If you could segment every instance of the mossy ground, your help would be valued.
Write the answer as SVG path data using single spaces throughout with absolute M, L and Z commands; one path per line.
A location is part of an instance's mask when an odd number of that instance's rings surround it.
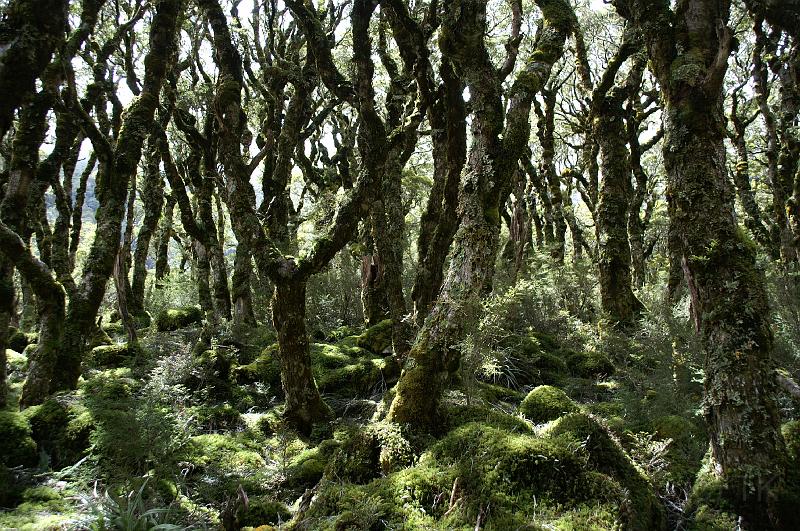
M 129 513 L 140 519 L 153 507 L 164 521 L 215 528 L 364 529 L 474 529 L 478 522 L 482 529 L 662 529 L 668 522 L 660 497 L 666 484 L 691 488 L 706 446 L 706 436 L 698 419 L 667 406 L 669 394 L 665 389 L 646 389 L 636 396 L 613 376 L 615 369 L 608 356 L 567 349 L 548 336 L 532 335 L 508 340 L 525 372 L 517 380 L 461 378 L 443 399 L 439 432 L 422 436 L 383 419 L 400 371 L 384 340 L 366 343 L 364 337 L 378 337 L 383 324 L 367 332 L 339 329 L 311 347 L 313 369 L 323 396 L 337 412 L 337 422 L 318 427 L 310 437 L 300 437 L 283 426 L 278 353 L 272 333 L 243 330 L 214 342 L 212 350 L 193 351 L 198 328 L 148 332 L 133 353 L 123 344 L 96 348 L 88 358 L 78 391 L 58 395 L 20 414 L 9 409 L 0 414 L 0 445 L 7 445 L 0 470 L 0 504 L 10 509 L 0 517 L 0 527 L 44 529 L 112 518 Z M 721 529 L 732 521 L 723 508 L 706 503 L 691 507 L 691 525 L 698 529 Z M 796 420 L 783 426 L 790 454 L 797 460 L 799 428 Z M 695 484 L 695 494 L 715 487 L 703 478 Z M 15 354 L 12 365 L 24 373 L 25 357 Z M 18 393 L 21 378 L 11 389 Z

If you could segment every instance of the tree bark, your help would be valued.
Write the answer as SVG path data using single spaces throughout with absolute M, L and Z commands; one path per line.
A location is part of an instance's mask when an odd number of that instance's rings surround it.
M 775 400 L 777 389 L 771 359 L 773 345 L 764 275 L 755 265 L 756 249 L 744 239 L 734 217 L 733 192 L 726 176 L 722 84 L 733 41 L 727 23 L 731 3 L 712 0 L 690 0 L 678 11 L 672 11 L 667 3 L 635 1 L 615 3 L 619 11 L 643 31 L 653 69 L 664 92 L 665 110 L 664 159 L 668 177 L 667 199 L 673 235 L 693 300 L 693 310 L 705 351 L 704 413 L 711 440 L 711 473 L 723 481 L 723 493 L 732 503 L 746 529 L 762 529 L 781 526 L 780 515 L 774 511 L 781 492 L 787 456 L 780 430 L 780 419 Z
M 87 337 L 94 324 L 94 318 L 101 303 L 120 243 L 121 224 L 130 176 L 137 170 L 143 144 L 154 124 L 154 116 L 162 84 L 175 50 L 176 30 L 182 3 L 178 0 L 163 0 L 157 4 L 150 28 L 150 48 L 144 60 L 145 74 L 142 92 L 130 105 L 125 113 L 116 143 L 112 146 L 93 124 L 83 123 L 84 131 L 94 144 L 101 162 L 96 187 L 96 194 L 100 202 L 96 215 L 96 227 L 95 237 L 85 263 L 78 289 L 69 302 L 64 341 L 57 360 L 60 370 L 53 380 L 51 390 L 74 389 L 80 374 L 80 368 Z
M 574 16 L 569 4 L 558 2 L 539 2 L 546 23 L 531 59 L 517 76 L 510 90 L 508 112 L 503 112 L 501 76 L 490 60 L 484 41 L 486 30 L 486 3 L 477 1 L 465 1 L 456 6 L 448 6 L 440 37 L 444 60 L 452 62 L 454 71 L 459 72 L 470 91 L 472 110 L 472 141 L 459 199 L 459 225 L 454 237 L 449 269 L 441 293 L 410 351 L 389 412 L 389 420 L 433 431 L 438 424 L 440 399 L 451 374 L 457 369 L 460 357 L 453 345 L 463 339 L 466 328 L 476 321 L 481 298 L 491 284 L 499 241 L 500 203 L 508 195 L 513 174 L 530 136 L 530 112 L 533 99 L 548 79 L 553 65 L 562 55 L 564 43 L 573 26 Z

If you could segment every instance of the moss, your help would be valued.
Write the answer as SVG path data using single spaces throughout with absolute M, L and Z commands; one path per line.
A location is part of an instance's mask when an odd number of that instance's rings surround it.
M 666 471 L 667 478 L 674 483 L 687 485 L 691 483 L 699 470 L 703 456 L 708 445 L 708 440 L 703 430 L 689 420 L 676 415 L 669 415 L 653 420 L 652 429 L 659 439 L 668 439 L 672 441 L 668 447 L 665 457 L 669 465 Z
M 652 486 L 644 474 L 627 455 L 619 444 L 611 435 L 609 431 L 594 418 L 582 413 L 574 413 L 557 419 L 548 429 L 546 433 L 547 437 L 558 441 L 573 449 L 584 459 L 591 470 L 608 475 L 620 483 L 628 493 L 624 504 L 630 509 L 623 515 L 633 529 L 659 529 L 664 527 L 664 512 L 663 507 L 656 497 Z
M 21 354 L 29 344 L 35 344 L 38 340 L 38 333 L 26 333 L 19 331 L 15 331 L 8 339 L 8 347 L 13 350 Z
M 30 467 L 36 465 L 38 461 L 38 455 L 35 441 L 31 438 L 31 429 L 26 419 L 21 413 L 14 411 L 0 411 L 0 463 L 9 467 L 22 466 Z
M 240 412 L 235 409 L 229 404 L 223 404 L 219 405 L 201 405 L 193 407 L 189 411 L 202 431 L 207 432 L 234 431 L 243 428 L 245 424 Z
M 534 334 L 530 336 L 509 336 L 503 339 L 498 346 L 509 354 L 513 358 L 515 382 L 520 386 L 542 384 L 558 384 L 561 378 L 567 371 L 567 367 L 557 343 L 551 337 L 541 334 Z
M 138 344 L 118 343 L 119 344 L 104 345 L 93 348 L 86 360 L 86 365 L 97 368 L 119 368 L 130 364 L 136 356 L 140 354 L 141 350 Z
M 159 313 L 156 318 L 155 323 L 157 330 L 162 331 L 172 331 L 202 322 L 204 316 L 202 310 L 198 307 L 192 305 L 187 307 L 167 309 Z
M 339 344 L 333 345 L 321 343 L 313 343 L 310 347 L 312 367 L 319 390 L 324 393 L 347 397 L 369 396 L 377 391 L 381 391 L 398 380 L 400 367 L 392 357 L 378 357 L 361 348 Z M 249 364 L 234 368 L 232 375 L 238 384 L 253 384 L 257 383 L 269 385 L 271 393 L 282 395 L 280 372 L 279 350 L 277 344 L 266 348 L 256 360 Z
M 185 458 L 195 466 L 203 468 L 211 465 L 219 467 L 228 472 L 246 472 L 251 469 L 265 467 L 264 459 L 256 446 L 239 437 L 219 434 L 205 434 L 192 437 L 189 442 L 185 451 Z
M 365 429 L 359 429 L 347 440 L 335 454 L 326 470 L 326 477 L 337 480 L 345 480 L 352 483 L 365 483 L 381 475 L 386 475 L 411 465 L 415 459 L 414 450 L 402 427 L 393 423 L 383 421 L 371 424 Z
M 567 365 L 572 374 L 579 377 L 591 378 L 614 375 L 615 368 L 611 361 L 604 355 L 596 352 L 573 352 L 568 355 L 567 360 Z
M 520 412 L 527 418 L 535 423 L 544 423 L 555 419 L 565 414 L 578 411 L 577 405 L 561 390 L 555 387 L 544 385 L 535 388 L 527 395 L 520 405 Z
M 443 407 L 445 426 L 450 429 L 472 422 L 477 422 L 497 428 L 507 430 L 511 432 L 518 432 L 522 433 L 531 432 L 531 428 L 523 419 L 506 413 L 488 404 L 476 402 L 470 403 L 445 403 Z
M 7 512 L 0 512 L 0 528 L 31 531 L 78 528 L 76 509 L 63 493 L 48 487 L 33 487 L 22 491 L 22 503 Z
M 104 345 L 111 345 L 114 343 L 108 333 L 101 329 L 97 327 L 91 327 L 93 328 L 89 335 L 87 339 L 87 348 L 90 350 L 96 347 Z
M 523 393 L 501 385 L 478 382 L 479 395 L 486 401 L 496 403 L 496 402 L 517 403 L 521 402 L 524 397 Z
M 381 354 L 391 347 L 392 343 L 392 324 L 391 320 L 384 320 L 369 328 L 356 338 L 356 345 L 377 354 Z
M 131 397 L 140 386 L 140 382 L 133 378 L 130 368 L 116 368 L 104 370 L 94 374 L 89 378 L 79 383 L 79 390 L 84 397 L 90 397 L 96 400 L 117 400 Z
M 784 438 L 787 450 L 787 453 L 790 459 L 800 464 L 800 420 L 795 420 L 783 424 L 781 431 Z
M 239 525 L 246 526 L 279 525 L 286 522 L 291 519 L 292 514 L 286 505 L 280 502 L 264 497 L 249 498 L 247 510 L 239 520 Z
M 56 470 L 75 463 L 87 454 L 90 444 L 90 436 L 95 426 L 92 416 L 87 409 L 75 401 L 73 396 L 67 395 L 61 395 L 50 398 L 42 404 L 27 409 L 24 413 L 30 423 L 33 438 L 36 442 L 40 452 L 44 452 L 48 455 L 51 468 Z
M 110 335 L 114 335 L 118 336 L 126 334 L 125 328 L 121 321 L 114 322 L 106 323 L 102 325 L 102 330 Z
M 6 359 L 8 375 L 8 379 L 12 382 L 21 381 L 25 379 L 28 368 L 28 357 L 11 349 L 6 349 Z

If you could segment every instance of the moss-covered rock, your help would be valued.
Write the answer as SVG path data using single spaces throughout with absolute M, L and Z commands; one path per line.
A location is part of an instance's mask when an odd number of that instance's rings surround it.
M 586 378 L 594 378 L 613 375 L 615 371 L 614 365 L 605 355 L 595 352 L 570 352 L 566 359 L 567 365 L 571 373 L 576 376 Z
M 202 322 L 204 317 L 203 312 L 199 307 L 192 306 L 168 309 L 159 313 L 156 318 L 155 323 L 157 330 L 162 331 L 172 331 Z
M 286 505 L 278 501 L 263 496 L 249 499 L 247 509 L 239 520 L 239 524 L 243 527 L 248 526 L 257 527 L 271 525 L 279 525 L 285 523 L 291 519 L 292 514 Z
M 109 345 L 103 345 L 93 348 L 86 360 L 86 365 L 92 367 L 106 369 L 123 367 L 129 365 L 141 353 L 141 349 L 138 344 L 129 344 L 128 342 Z
M 88 336 L 87 341 L 87 348 L 90 350 L 103 345 L 112 345 L 114 342 L 107 332 L 96 326 L 93 326 Z
M 341 447 L 334 456 L 326 470 L 326 474 L 329 479 L 344 480 L 354 483 L 364 483 L 381 475 L 385 475 L 409 466 L 414 462 L 415 456 L 412 446 L 401 426 L 384 421 L 371 424 L 364 429 L 357 430 Z
M 382 354 L 392 347 L 392 324 L 391 320 L 384 320 L 365 330 L 363 333 L 356 337 L 356 345 L 377 354 Z
M 16 331 L 9 336 L 8 343 L 9 348 L 21 354 L 29 344 L 35 344 L 38 340 L 38 334 L 34 332 L 28 333 Z
M 377 356 L 362 348 L 339 344 L 312 343 L 310 347 L 312 367 L 318 387 L 322 393 L 331 394 L 343 397 L 352 397 L 367 396 L 390 387 L 399 377 L 400 367 L 392 357 Z M 280 372 L 279 350 L 277 344 L 266 348 L 256 360 L 246 365 L 239 366 L 233 369 L 233 377 L 238 384 L 267 384 L 272 392 L 279 396 L 282 395 Z
M 38 461 L 38 455 L 35 441 L 31 438 L 31 429 L 26 419 L 21 413 L 14 411 L 0 411 L 0 463 L 9 467 L 24 466 L 28 467 L 36 465 Z
M 30 424 L 33 438 L 37 444 L 39 451 L 47 454 L 51 468 L 56 470 L 75 463 L 87 454 L 90 446 L 90 436 L 95 426 L 90 412 L 71 395 L 57 395 L 46 400 L 43 404 L 29 408 L 24 413 Z
M 529 336 L 509 336 L 503 339 L 498 346 L 509 356 L 509 372 L 513 373 L 513 378 L 517 386 L 545 384 L 558 384 L 563 376 L 567 371 L 567 367 L 560 349 L 555 341 L 548 336 L 540 334 L 533 334 Z
M 565 414 L 572 413 L 578 411 L 578 406 L 560 389 L 552 386 L 544 385 L 535 388 L 527 395 L 520 405 L 520 412 L 527 418 L 535 423 L 541 423 L 548 422 L 560 417 Z
M 21 503 L 9 511 L 0 511 L 0 529 L 9 529 L 31 531 L 62 529 L 74 529 L 79 527 L 78 520 L 77 507 L 69 498 L 75 494 L 74 492 L 56 490 L 50 487 L 40 486 L 25 489 L 21 494 Z
M 625 502 L 629 507 L 629 512 L 624 515 L 632 529 L 661 529 L 665 524 L 663 507 L 655 496 L 653 487 L 645 475 L 633 462 L 610 432 L 595 419 L 584 413 L 572 413 L 557 420 L 547 429 L 546 436 L 576 450 L 579 455 L 584 459 L 591 470 L 608 475 L 620 483 L 628 492 Z

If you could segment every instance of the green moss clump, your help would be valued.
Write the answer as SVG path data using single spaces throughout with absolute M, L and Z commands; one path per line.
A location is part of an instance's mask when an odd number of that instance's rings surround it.
M 14 411 L 0 411 L 0 463 L 10 467 L 22 465 L 28 467 L 36 465 L 38 461 L 37 446 L 31 435 L 31 429 L 26 419 L 21 413 Z
M 605 355 L 594 352 L 573 352 L 567 356 L 567 365 L 572 374 L 579 377 L 588 378 L 594 378 L 613 375 L 615 371 L 614 365 Z
M 558 418 L 565 414 L 577 412 L 579 407 L 560 389 L 547 385 L 543 385 L 535 388 L 527 395 L 520 405 L 520 412 L 527 418 L 536 424 L 547 422 Z
M 115 368 L 98 372 L 82 382 L 79 382 L 79 390 L 84 397 L 90 397 L 94 400 L 105 400 L 112 401 L 130 398 L 140 386 L 140 382 L 133 378 L 130 368 Z
M 11 349 L 6 349 L 6 357 L 8 376 L 9 382 L 20 382 L 24 380 L 26 376 L 28 368 L 28 357 Z
M 117 368 L 129 365 L 132 361 L 141 351 L 138 344 L 120 343 L 119 344 L 103 345 L 93 348 L 86 360 L 86 364 L 91 367 L 108 369 L 109 368 Z
M 24 413 L 30 423 L 33 438 L 36 442 L 40 451 L 44 451 L 48 455 L 51 467 L 56 470 L 75 463 L 87 454 L 90 444 L 90 436 L 95 426 L 92 416 L 84 406 L 74 401 L 74 397 L 67 395 L 61 395 L 47 399 L 43 404 L 29 408 Z
M 356 345 L 377 354 L 383 353 L 392 346 L 392 321 L 387 319 L 369 328 L 356 338 Z
M 321 392 L 349 398 L 368 396 L 396 382 L 400 372 L 399 366 L 392 357 L 378 357 L 361 348 L 341 344 L 312 343 L 310 347 L 312 367 L 318 387 Z M 256 360 L 246 365 L 235 367 L 232 371 L 234 380 L 241 385 L 260 383 L 269 385 L 270 391 L 278 396 L 282 395 L 278 344 L 266 348 Z
M 155 322 L 157 330 L 162 331 L 172 331 L 187 327 L 193 324 L 202 322 L 204 317 L 203 312 L 199 307 L 193 306 L 169 309 L 160 312 L 157 316 Z
M 485 400 L 492 403 L 502 402 L 511 403 L 518 403 L 522 401 L 524 397 L 523 393 L 509 388 L 502 385 L 493 384 L 482 382 L 478 382 L 479 395 Z
M 38 333 L 25 333 L 20 331 L 16 331 L 8 338 L 8 347 L 13 350 L 21 354 L 29 344 L 35 344 L 38 340 Z
M 190 413 L 195 419 L 200 428 L 205 432 L 210 432 L 233 431 L 244 427 L 245 423 L 240 412 L 238 411 L 229 404 L 222 404 L 212 406 L 204 405 L 196 406 L 190 409 Z
M 594 418 L 582 413 L 574 413 L 560 418 L 553 423 L 546 432 L 546 436 L 576 450 L 585 460 L 591 470 L 608 475 L 620 483 L 628 492 L 626 503 L 630 508 L 625 516 L 632 529 L 661 529 L 664 524 L 664 512 L 663 507 L 656 497 L 652 486 L 644 474 L 633 462 L 606 428 L 600 425 Z
M 239 521 L 240 526 L 254 526 L 279 525 L 286 522 L 291 519 L 292 514 L 286 505 L 280 502 L 264 497 L 249 498 L 248 507 L 246 511 Z
M 124 325 L 121 321 L 114 321 L 116 322 L 104 323 L 101 328 L 104 332 L 110 335 L 116 335 L 118 336 L 123 335 L 126 333 Z
M 800 464 L 800 420 L 795 420 L 783 424 L 781 430 L 786 446 L 788 455 L 790 459 Z
M 381 475 L 385 475 L 404 468 L 414 463 L 415 455 L 411 444 L 400 425 L 383 421 L 371 424 L 365 429 L 358 430 L 345 442 L 334 456 L 326 470 L 326 476 L 331 479 L 342 480 L 358 484 L 367 482 Z

